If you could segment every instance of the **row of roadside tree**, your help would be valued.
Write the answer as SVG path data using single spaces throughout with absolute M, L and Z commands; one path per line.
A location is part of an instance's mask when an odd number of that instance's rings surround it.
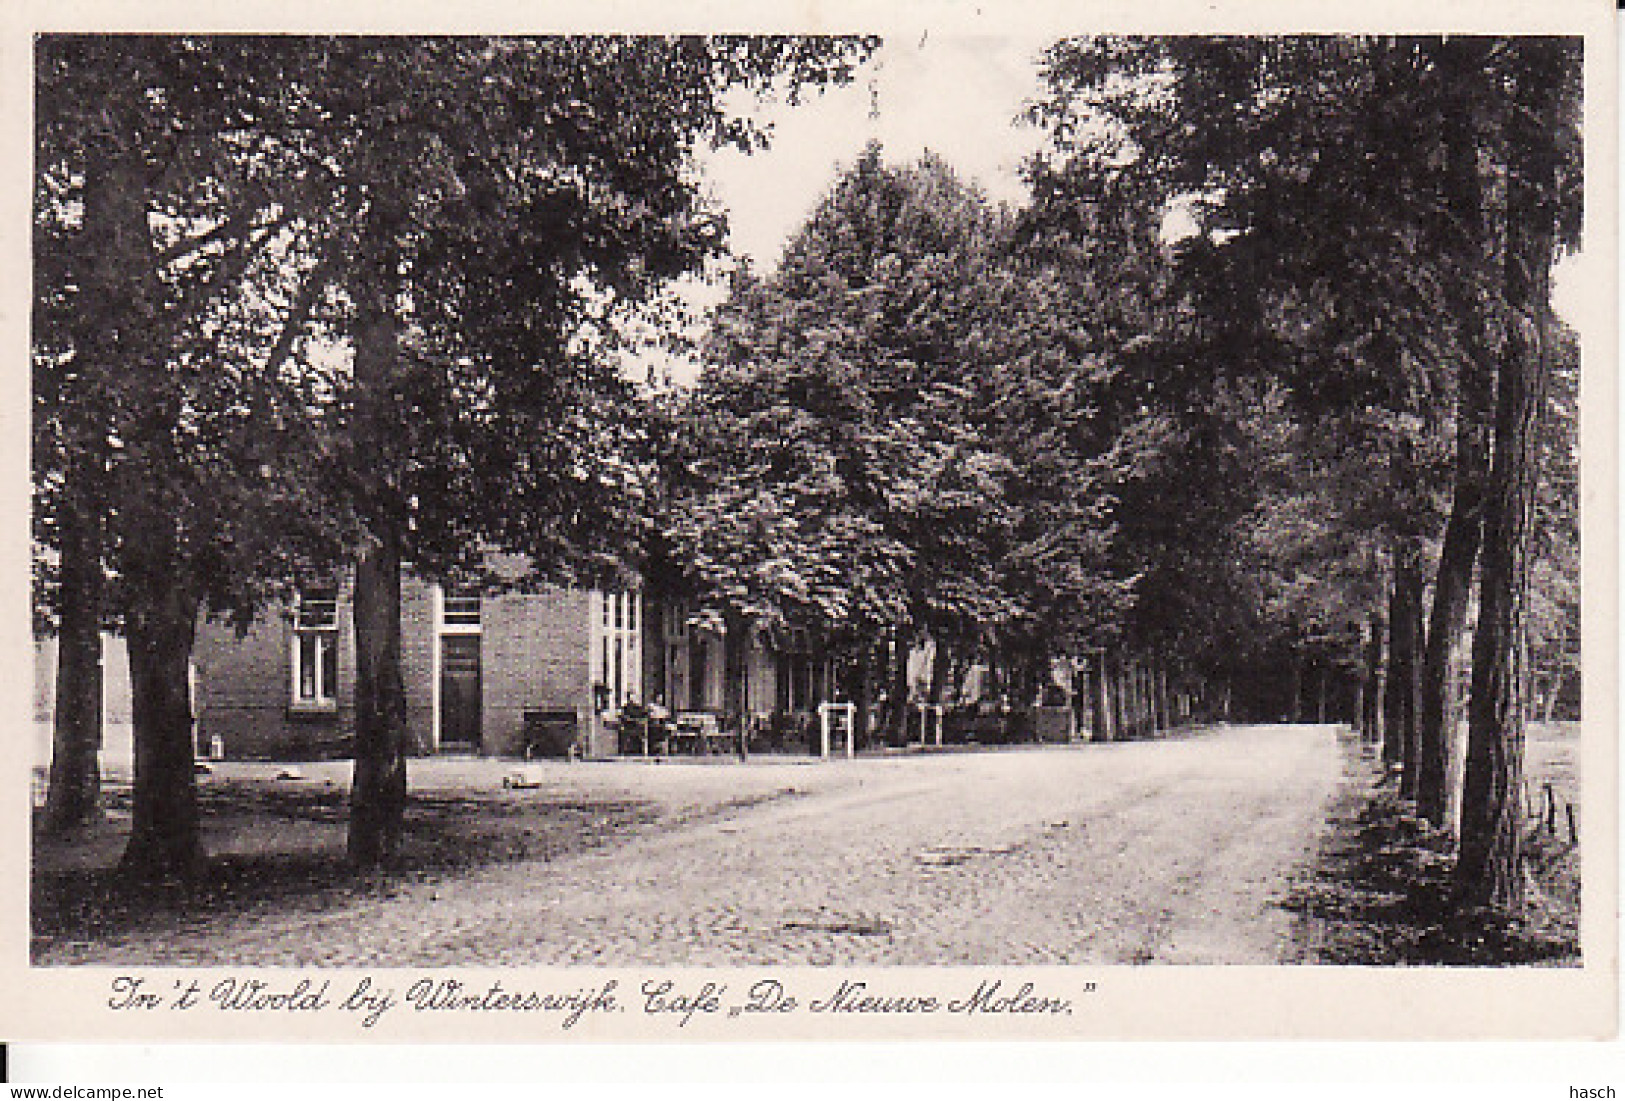
M 738 266 L 695 354 L 704 366 L 693 387 L 638 386 L 626 377 L 627 334 L 647 327 L 664 287 L 725 251 L 723 213 L 706 206 L 693 165 L 704 141 L 760 147 L 764 135 L 728 111 L 736 88 L 791 98 L 852 77 L 873 41 L 799 38 L 50 39 L 39 44 L 34 421 L 37 608 L 62 642 L 49 820 L 80 821 L 94 803 L 95 644 L 107 626 L 130 640 L 136 747 L 135 824 L 125 865 L 139 875 L 188 875 L 201 864 L 185 666 L 199 614 L 249 617 L 315 574 L 353 568 L 360 686 L 350 854 L 362 866 L 393 858 L 407 789 L 398 614 L 402 562 L 432 577 L 470 578 L 490 548 L 526 554 L 539 582 L 639 575 L 654 595 L 683 596 L 731 640 L 752 631 L 813 631 L 861 705 L 884 693 L 900 725 L 904 656 L 931 640 L 934 697 L 971 661 L 990 667 L 1009 697 L 1039 701 L 1056 657 L 1075 657 L 1090 700 L 1139 699 L 1152 725 L 1198 701 L 1239 716 L 1385 717 L 1395 764 L 1421 815 L 1443 822 L 1460 638 L 1472 634 L 1459 881 L 1465 904 L 1513 905 L 1519 893 L 1515 804 L 1531 645 L 1553 674 L 1573 658 L 1578 620 L 1574 341 L 1550 311 L 1552 265 L 1579 241 L 1579 47 L 1558 39 L 1303 37 L 1067 40 L 1045 51 L 1032 118 L 1049 140 L 1027 169 L 1029 202 L 998 206 L 935 157 L 896 166 L 874 145 L 844 170 L 769 273 Z

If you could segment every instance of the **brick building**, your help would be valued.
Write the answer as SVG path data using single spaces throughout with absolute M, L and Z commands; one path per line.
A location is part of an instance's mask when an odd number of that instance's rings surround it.
M 741 662 L 742 685 L 729 691 L 725 639 L 680 602 L 646 602 L 638 591 L 612 592 L 559 587 L 492 595 L 452 592 L 408 574 L 401 584 L 401 660 L 410 749 L 416 754 L 459 753 L 522 757 L 540 728 L 573 740 L 590 756 L 609 756 L 618 750 L 613 717 L 626 703 L 660 701 L 673 712 L 708 711 L 733 721 L 732 709 L 740 698 L 762 731 L 764 720 L 807 719 L 832 688 L 831 671 L 800 632 L 777 637 L 752 629 Z M 332 589 L 306 591 L 290 606 L 267 607 L 244 633 L 223 622 L 201 621 L 193 652 L 193 699 L 198 753 L 236 759 L 300 760 L 349 756 L 353 749 L 356 676 L 355 636 L 347 584 Z M 129 760 L 129 682 L 123 639 L 108 636 L 105 660 L 109 751 L 117 763 Z M 35 758 L 41 768 L 49 759 L 55 664 L 54 640 L 36 641 Z
M 521 757 L 538 725 L 573 734 L 589 756 L 614 753 L 614 734 L 603 721 L 603 712 L 642 698 L 641 601 L 636 592 L 603 592 L 559 587 L 484 596 L 451 592 L 410 576 L 402 581 L 401 654 L 409 739 L 416 754 L 459 752 Z M 244 635 L 221 623 L 202 625 L 194 652 L 198 745 L 202 753 L 219 751 L 229 758 L 293 759 L 349 755 L 355 720 L 355 640 L 347 589 L 305 592 L 294 606 L 267 610 Z

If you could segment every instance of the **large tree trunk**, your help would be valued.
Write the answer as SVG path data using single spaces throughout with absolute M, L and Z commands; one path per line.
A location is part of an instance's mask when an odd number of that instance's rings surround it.
M 741 759 L 748 758 L 752 719 L 750 672 L 749 664 L 751 628 L 744 616 L 733 610 L 725 613 L 724 648 L 724 711 L 737 733 L 736 749 Z
M 1106 667 L 1106 676 L 1108 692 L 1108 714 L 1111 740 L 1116 741 L 1127 740 L 1131 735 L 1128 722 L 1128 705 L 1125 696 L 1125 679 L 1124 663 L 1119 653 L 1113 653 Z
M 1156 734 L 1156 721 L 1155 706 L 1149 662 L 1136 663 L 1136 692 L 1140 717 L 1142 736 L 1150 737 Z
M 84 236 L 91 250 L 85 290 L 95 303 L 78 338 L 85 371 L 120 380 L 126 400 L 112 426 L 101 425 L 86 436 L 98 457 L 111 429 L 123 437 L 125 462 L 111 491 L 120 495 L 116 533 L 126 595 L 123 609 L 130 668 L 134 757 L 131 831 L 121 863 L 122 872 L 146 880 L 185 879 L 198 873 L 204 863 L 195 790 L 190 661 L 199 603 L 187 583 L 175 500 L 170 498 L 176 431 L 183 412 L 162 334 L 161 298 L 146 192 L 148 166 L 137 147 L 110 148 L 121 139 L 111 136 L 91 149 L 85 174 Z
M 142 367 L 140 340 L 149 334 L 155 284 L 139 158 L 114 148 L 115 134 L 88 144 L 84 177 L 84 228 L 79 258 L 84 297 L 95 306 L 76 311 L 73 338 L 75 349 L 72 377 L 61 382 L 56 413 L 63 435 L 58 456 L 63 480 L 57 501 L 59 552 L 58 655 L 46 824 L 53 832 L 84 823 L 96 815 L 99 793 L 98 753 L 102 742 L 101 616 L 103 549 L 98 492 L 106 473 L 102 453 L 114 411 L 100 408 L 111 380 Z M 41 493 L 47 471 L 35 466 L 35 493 Z
M 1363 738 L 1368 744 L 1382 741 L 1382 711 L 1385 625 L 1381 613 L 1372 613 L 1367 629 L 1364 678 L 1362 683 L 1361 716 L 1360 720 Z
M 1398 643 L 1390 655 L 1391 677 L 1388 690 L 1398 697 L 1398 712 L 1401 722 L 1399 741 L 1402 767 L 1400 793 L 1403 798 L 1415 799 L 1419 759 L 1418 725 L 1420 697 L 1425 590 L 1421 543 L 1419 539 L 1409 538 L 1402 541 L 1396 558 L 1395 583 L 1405 621 L 1397 637 Z
M 53 739 L 45 819 L 48 830 L 61 831 L 86 823 L 97 815 L 100 780 L 98 757 L 103 738 L 102 676 L 100 626 L 102 568 L 95 519 L 83 513 L 80 502 L 66 495 L 61 506 L 58 641 Z
M 385 866 L 397 857 L 401 841 L 407 789 L 405 699 L 400 664 L 400 551 L 398 542 L 387 531 L 359 555 L 356 564 L 352 605 L 357 658 L 355 764 L 351 795 L 348 853 L 352 862 L 361 867 Z
M 1399 540 L 1395 553 L 1394 577 L 1389 610 L 1389 648 L 1384 701 L 1384 724 L 1383 759 L 1388 766 L 1402 769 L 1402 794 L 1408 798 L 1413 792 L 1414 772 L 1412 765 L 1415 734 L 1416 705 L 1419 688 L 1419 673 L 1417 628 L 1423 591 L 1419 550 L 1414 539 Z
M 1509 122 L 1512 163 L 1508 167 L 1506 295 L 1511 311 L 1498 371 L 1492 461 L 1486 489 L 1478 624 L 1474 635 L 1460 846 L 1455 878 L 1459 900 L 1466 905 L 1513 909 L 1521 900 L 1519 805 L 1525 721 L 1526 631 L 1525 610 L 1533 548 L 1531 536 L 1538 471 L 1539 425 L 1551 369 L 1549 300 L 1555 226 L 1550 201 L 1556 174 L 1547 127 L 1552 119 L 1548 97 L 1562 94 L 1556 74 L 1538 70 L 1558 67 L 1559 42 L 1523 46 L 1534 71 L 1522 73 Z
M 1436 826 L 1443 826 L 1449 801 L 1451 687 L 1451 661 L 1454 644 L 1465 624 L 1472 580 L 1482 535 L 1484 480 L 1488 472 L 1491 375 L 1479 297 L 1468 280 L 1458 276 L 1448 281 L 1449 299 L 1463 352 L 1458 373 L 1456 448 L 1452 504 L 1440 553 L 1422 671 L 1419 729 L 1418 814 Z M 1450 215 L 1444 228 L 1443 246 L 1462 253 L 1481 251 L 1482 191 L 1479 175 L 1477 134 L 1467 105 L 1453 104 L 1447 128 L 1446 207 Z M 1446 55 L 1470 65 L 1483 48 L 1470 40 L 1453 40 Z
M 398 477 L 389 443 L 393 439 L 400 331 L 393 309 L 396 272 L 395 221 L 386 211 L 375 211 L 369 231 L 372 264 L 363 266 L 351 290 L 357 304 L 354 371 L 358 407 L 356 453 L 378 455 L 378 465 L 362 488 L 368 530 L 356 561 L 352 606 L 356 647 L 356 727 L 348 850 L 351 861 L 361 868 L 386 865 L 396 858 L 401 844 L 407 788 L 405 695 L 401 669 L 400 592 L 402 545 Z
M 1131 659 L 1124 663 L 1122 676 L 1125 716 L 1124 724 L 1126 735 L 1131 739 L 1139 739 L 1143 733 L 1138 677 L 1139 670 L 1137 660 Z
M 1105 652 L 1101 651 L 1091 657 L 1089 673 L 1090 681 L 1090 700 L 1093 711 L 1092 737 L 1094 741 L 1105 742 L 1113 740 L 1109 678 Z
M 948 692 L 952 672 L 950 651 L 945 639 L 940 635 L 933 635 L 930 696 L 930 702 L 935 705 L 943 705 Z
M 888 725 L 891 744 L 902 746 L 908 743 L 909 684 L 908 668 L 911 646 L 904 631 L 898 629 L 895 633 L 891 667 L 890 706 Z
M 872 705 L 871 681 L 872 655 L 867 648 L 861 648 L 852 670 L 853 680 L 851 698 L 854 705 L 852 739 L 853 748 L 867 747 L 871 727 Z
M 1067 693 L 1067 702 L 1072 714 L 1072 727 L 1077 738 L 1082 739 L 1083 733 L 1089 726 L 1088 706 L 1089 693 L 1088 670 L 1089 666 L 1087 659 L 1073 656 L 1069 663 L 1069 679 Z
M 1466 621 L 1471 582 L 1480 540 L 1481 496 L 1477 479 L 1471 489 L 1464 483 L 1459 460 L 1455 498 L 1442 545 L 1427 635 L 1420 690 L 1417 814 L 1434 825 L 1443 825 L 1448 796 L 1451 699 L 1452 648 Z
M 134 772 L 131 833 L 120 865 L 123 873 L 145 881 L 185 879 L 195 876 L 205 863 L 195 791 L 193 714 L 190 693 L 190 661 L 199 603 L 172 586 L 140 586 L 126 614 L 134 732 Z
M 1155 693 L 1155 679 L 1152 664 L 1149 660 L 1140 665 L 1138 683 L 1145 734 L 1154 737 L 1160 730 Z
M 747 625 L 743 617 L 730 609 L 724 616 L 723 650 L 724 680 L 723 706 L 726 718 L 743 729 L 748 709 L 747 662 Z

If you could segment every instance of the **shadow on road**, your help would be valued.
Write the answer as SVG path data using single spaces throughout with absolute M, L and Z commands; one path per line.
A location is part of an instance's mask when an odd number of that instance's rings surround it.
M 135 885 L 117 875 L 117 861 L 128 830 L 128 790 L 107 793 L 104 820 L 68 837 L 50 838 L 35 830 L 31 904 L 32 954 L 36 963 L 53 948 L 111 942 L 135 935 L 153 936 L 172 925 L 193 928 L 270 912 L 319 913 L 362 897 L 390 898 L 407 885 L 498 864 L 534 859 L 547 860 L 607 843 L 623 831 L 655 821 L 659 808 L 638 800 L 581 801 L 530 793 L 485 797 L 414 794 L 409 803 L 401 855 L 394 870 L 357 874 L 344 857 L 348 793 L 334 789 L 286 789 L 259 783 L 213 783 L 198 796 L 213 859 L 195 882 Z

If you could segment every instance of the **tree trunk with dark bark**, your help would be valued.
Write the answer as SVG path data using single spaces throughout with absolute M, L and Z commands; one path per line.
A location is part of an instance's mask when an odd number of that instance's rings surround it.
M 891 744 L 899 746 L 906 745 L 908 741 L 909 687 L 908 669 L 911 645 L 903 631 L 894 632 L 894 644 L 892 656 L 888 725 Z
M 1124 662 L 1121 671 L 1121 679 L 1124 713 L 1124 736 L 1130 740 L 1137 739 L 1141 736 L 1139 705 L 1137 689 L 1137 662 L 1131 658 Z
M 1549 97 L 1560 94 L 1557 77 L 1537 70 L 1560 67 L 1558 42 L 1524 47 L 1535 58 L 1534 70 L 1521 75 L 1510 120 L 1505 295 L 1511 311 L 1498 371 L 1491 469 L 1486 488 L 1478 623 L 1474 638 L 1460 845 L 1456 874 L 1457 897 L 1465 905 L 1512 909 L 1522 900 L 1519 795 L 1524 744 L 1527 645 L 1525 612 L 1533 553 L 1532 534 L 1539 456 L 1539 425 L 1551 373 L 1549 300 L 1556 225 L 1551 200 L 1556 184 L 1555 158 L 1545 131 L 1553 115 Z
M 872 701 L 871 686 L 871 655 L 865 650 L 861 650 L 852 670 L 852 683 L 851 700 L 855 704 L 852 734 L 854 748 L 867 746 L 871 724 Z
M 130 667 L 134 761 L 131 832 L 120 865 L 122 873 L 147 881 L 182 880 L 198 874 L 204 863 L 195 790 L 190 660 L 199 602 L 187 582 L 177 505 L 184 504 L 185 487 L 172 497 L 177 428 L 183 416 L 183 400 L 170 369 L 169 348 L 162 336 L 162 298 L 146 193 L 149 167 L 137 145 L 114 148 L 121 139 L 109 134 L 88 152 L 84 190 L 84 237 L 93 250 L 84 290 L 97 302 L 87 330 L 77 334 L 85 373 L 119 381 L 128 406 L 114 411 L 111 424 L 123 439 L 128 479 L 109 491 L 121 494 L 116 515 L 119 565 L 127 593 L 123 613 Z M 105 423 L 79 441 L 100 457 L 109 429 Z M 99 626 L 89 620 L 79 624 L 88 658 L 89 636 Z M 86 457 L 84 470 L 103 475 L 102 459 Z M 91 547 L 86 568 L 100 569 L 98 549 Z M 94 527 L 81 533 L 99 544 Z
M 1395 550 L 1394 578 L 1390 601 L 1388 658 L 1384 699 L 1384 726 L 1383 757 L 1385 763 L 1400 770 L 1402 795 L 1408 798 L 1414 794 L 1414 754 L 1416 707 L 1419 691 L 1419 650 L 1417 634 L 1423 586 L 1418 548 L 1414 539 L 1401 539 Z
M 1070 673 L 1067 702 L 1072 712 L 1072 725 L 1076 737 L 1082 739 L 1084 731 L 1089 728 L 1089 683 L 1088 674 L 1089 666 L 1087 658 L 1074 657 L 1070 663 Z
M 1128 720 L 1129 712 L 1125 692 L 1126 677 L 1124 661 L 1119 654 L 1114 654 L 1107 667 L 1107 674 L 1111 736 L 1113 741 L 1128 740 L 1132 735 Z
M 1138 739 L 1144 736 L 1143 717 L 1139 687 L 1139 665 L 1137 659 L 1130 659 L 1125 665 L 1123 673 L 1127 736 L 1132 739 Z
M 406 705 L 401 667 L 400 594 L 402 559 L 401 512 L 394 459 L 390 452 L 400 351 L 400 324 L 394 313 L 394 288 L 398 270 L 397 217 L 382 208 L 373 211 L 367 229 L 368 264 L 363 265 L 351 291 L 356 303 L 354 376 L 358 394 L 356 453 L 379 455 L 379 463 L 362 490 L 367 531 L 356 559 L 353 602 L 356 654 L 355 762 L 347 854 L 356 866 L 369 869 L 395 861 L 401 844 L 407 789 Z
M 724 661 L 725 710 L 731 718 L 736 731 L 736 751 L 741 760 L 748 759 L 750 738 L 753 720 L 751 709 L 751 692 L 749 658 L 751 629 L 746 619 L 737 613 L 730 612 L 725 616 Z
M 47 829 L 57 833 L 90 822 L 99 812 L 100 776 L 98 758 L 103 739 L 103 679 L 100 622 L 102 570 L 99 539 L 93 534 L 98 521 L 83 514 L 78 502 L 65 497 L 61 510 L 59 599 L 53 740 L 45 819 Z
M 1383 740 L 1382 715 L 1385 622 L 1380 613 L 1372 613 L 1367 629 L 1364 677 L 1362 682 L 1361 719 L 1362 736 L 1366 742 L 1374 744 Z
M 348 852 L 351 862 L 363 868 L 389 865 L 398 857 L 401 842 L 407 791 L 407 754 L 405 697 L 400 664 L 400 547 L 392 532 L 385 532 L 357 558 L 352 606 L 356 643 L 356 708 L 355 764 L 351 795 Z
M 933 640 L 933 652 L 931 670 L 930 702 L 939 706 L 944 705 L 951 677 L 951 656 L 949 648 L 943 638 L 936 636 Z
M 1447 723 L 1452 712 L 1452 650 L 1465 624 L 1472 580 L 1482 535 L 1484 481 L 1488 471 L 1492 371 L 1479 298 L 1465 278 L 1454 277 L 1447 287 L 1463 353 L 1458 373 L 1454 483 L 1451 507 L 1439 558 L 1423 664 L 1419 724 L 1418 815 L 1436 826 L 1444 825 L 1449 798 L 1451 732 Z M 1459 248 L 1477 249 L 1482 216 L 1482 189 L 1479 177 L 1477 137 L 1466 105 L 1455 105 L 1448 126 L 1446 208 L 1451 216 L 1445 233 L 1467 235 L 1467 241 L 1445 241 Z M 1452 57 L 1477 48 L 1474 44 L 1457 44 Z
M 747 660 L 747 626 L 742 616 L 730 610 L 724 613 L 723 650 L 723 682 L 724 686 L 723 707 L 727 719 L 742 730 L 747 717 L 748 702 L 746 664 Z
M 1143 736 L 1150 737 L 1157 733 L 1157 723 L 1152 674 L 1149 662 L 1137 663 L 1136 691 L 1138 696 Z
M 1447 723 L 1451 714 L 1452 650 L 1465 623 L 1480 534 L 1479 493 L 1467 490 L 1458 469 L 1456 495 L 1442 545 L 1428 628 L 1421 680 L 1418 737 L 1417 807 L 1419 816 L 1437 826 L 1443 824 L 1448 795 L 1450 731 Z M 1468 491 L 1474 499 L 1470 502 L 1463 500 Z
M 1400 793 L 1403 798 L 1414 798 L 1417 772 L 1417 724 L 1420 689 L 1420 663 L 1422 608 L 1424 593 L 1420 540 L 1407 536 L 1399 541 L 1395 551 L 1393 598 L 1390 607 L 1390 643 L 1385 705 L 1386 732 L 1384 758 L 1401 769 Z
M 193 710 L 190 695 L 190 661 L 199 603 L 173 586 L 144 586 L 134 594 L 125 619 L 130 664 L 132 715 L 135 734 L 131 832 L 121 863 L 121 873 L 142 881 L 186 880 L 195 877 L 205 865 L 195 787 Z
M 1140 672 L 1140 688 L 1147 735 L 1154 736 L 1161 731 L 1159 711 L 1157 704 L 1155 671 L 1153 662 L 1149 660 L 1142 664 Z
M 1092 656 L 1090 663 L 1090 700 L 1093 711 L 1092 740 L 1099 742 L 1113 741 L 1109 676 L 1105 652 Z

